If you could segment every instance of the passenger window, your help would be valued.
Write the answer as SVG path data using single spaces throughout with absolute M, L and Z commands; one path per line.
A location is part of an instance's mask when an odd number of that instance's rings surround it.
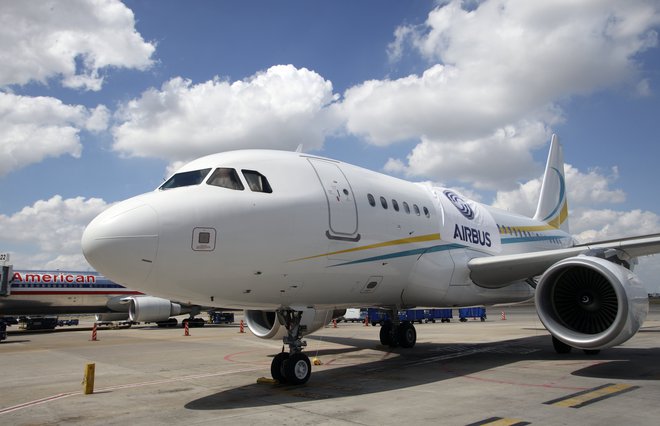
M 384 209 L 387 209 L 388 207 L 387 200 L 383 197 L 381 195 L 380 200 L 381 204 Z
M 422 215 L 420 213 L 419 207 L 415 204 L 413 204 L 413 208 L 416 215 L 418 216 Z
M 211 169 L 207 167 L 207 169 L 198 170 L 178 173 L 169 178 L 164 184 L 160 186 L 159 190 L 165 190 L 180 187 L 197 185 L 200 184 L 207 175 Z
M 405 213 L 410 214 L 410 209 L 408 204 L 406 203 L 408 202 L 403 202 L 403 206 Z
M 230 168 L 217 168 L 213 173 L 206 183 L 210 185 L 222 187 L 235 190 L 244 190 L 244 187 L 239 178 L 237 173 L 234 169 Z
M 399 207 L 398 202 L 394 199 L 392 199 L 392 205 L 394 209 L 394 210 L 398 212 L 399 211 Z
M 243 175 L 245 178 L 251 190 L 254 192 L 272 193 L 272 189 L 269 184 L 267 180 L 263 175 L 258 172 L 250 170 L 242 170 Z
M 373 195 L 369 193 L 367 196 L 369 204 L 373 207 L 376 205 L 374 196 Z
M 430 213 L 427 207 L 423 207 L 423 209 L 424 215 L 428 218 L 430 218 Z

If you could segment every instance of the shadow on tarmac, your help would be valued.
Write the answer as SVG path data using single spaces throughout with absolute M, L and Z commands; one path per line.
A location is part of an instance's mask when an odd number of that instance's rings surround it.
M 575 376 L 619 380 L 660 380 L 660 366 L 655 361 L 660 355 L 660 348 L 643 349 L 622 347 L 609 349 L 596 356 L 577 351 L 564 355 L 559 355 L 554 352 L 548 336 L 536 336 L 519 339 L 481 344 L 469 343 L 457 343 L 447 344 L 423 343 L 416 345 L 414 349 L 391 348 L 377 344 L 372 340 L 323 336 L 322 340 L 351 345 L 348 349 L 318 351 L 318 355 L 343 354 L 365 350 L 383 351 L 384 359 L 325 370 L 316 367 L 309 382 L 302 386 L 253 384 L 225 390 L 187 403 L 184 407 L 191 410 L 222 410 L 277 405 L 306 401 L 349 397 L 407 388 L 469 375 L 522 361 L 592 361 L 597 364 L 571 372 Z M 524 377 L 511 377 L 512 383 L 528 380 Z M 310 358 L 316 354 L 309 352 Z

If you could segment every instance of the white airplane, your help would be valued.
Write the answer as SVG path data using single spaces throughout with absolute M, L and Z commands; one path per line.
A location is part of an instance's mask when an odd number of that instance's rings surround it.
M 276 355 L 270 365 L 273 379 L 298 385 L 310 379 L 311 367 L 302 337 L 324 326 L 344 308 L 374 306 L 390 309 L 392 321 L 379 330 L 383 345 L 413 347 L 417 338 L 413 324 L 398 321 L 395 311 L 403 308 L 469 306 L 524 301 L 535 295 L 539 317 L 552 336 L 557 351 L 566 352 L 573 347 L 593 352 L 625 342 L 640 328 L 648 310 L 647 292 L 631 270 L 636 257 L 660 251 L 660 234 L 588 245 L 576 245 L 568 230 L 568 208 L 561 146 L 553 135 L 536 215 L 530 219 L 468 200 L 453 190 L 412 183 L 337 161 L 297 152 L 243 150 L 206 156 L 185 165 L 156 190 L 118 203 L 91 221 L 82 238 L 83 253 L 92 266 L 115 281 L 166 298 L 245 309 L 247 325 L 260 338 L 282 337 L 290 350 Z
M 115 321 L 126 320 L 148 322 L 166 322 L 173 316 L 184 314 L 196 315 L 201 311 L 201 306 L 175 302 L 148 295 L 125 287 L 113 282 L 96 272 L 66 271 L 12 271 L 0 296 L 0 315 L 45 315 L 95 313 L 97 321 Z

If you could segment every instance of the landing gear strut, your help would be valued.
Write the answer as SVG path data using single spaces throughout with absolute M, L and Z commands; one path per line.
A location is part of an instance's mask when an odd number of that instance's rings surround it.
M 390 310 L 390 317 L 392 320 L 385 321 L 380 331 L 380 338 L 381 344 L 393 347 L 400 346 L 404 348 L 412 348 L 416 342 L 416 331 L 414 325 L 408 321 L 399 322 L 398 310 Z
M 303 348 L 306 346 L 306 342 L 302 340 L 302 333 L 305 327 L 300 324 L 303 313 L 301 311 L 284 310 L 282 311 L 277 311 L 278 320 L 286 327 L 287 334 L 283 339 L 283 343 L 289 346 L 289 353 L 283 351 L 274 357 L 271 364 L 271 374 L 274 379 L 281 383 L 287 383 L 297 385 L 303 384 L 307 382 L 311 375 L 311 364 L 307 355 L 302 352 Z

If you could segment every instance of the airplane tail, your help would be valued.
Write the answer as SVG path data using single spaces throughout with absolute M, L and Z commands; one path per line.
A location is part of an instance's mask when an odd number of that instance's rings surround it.
M 557 136 L 553 134 L 541 189 L 540 197 L 534 219 L 545 222 L 554 227 L 569 233 L 568 211 L 568 207 L 564 171 L 563 151 Z

